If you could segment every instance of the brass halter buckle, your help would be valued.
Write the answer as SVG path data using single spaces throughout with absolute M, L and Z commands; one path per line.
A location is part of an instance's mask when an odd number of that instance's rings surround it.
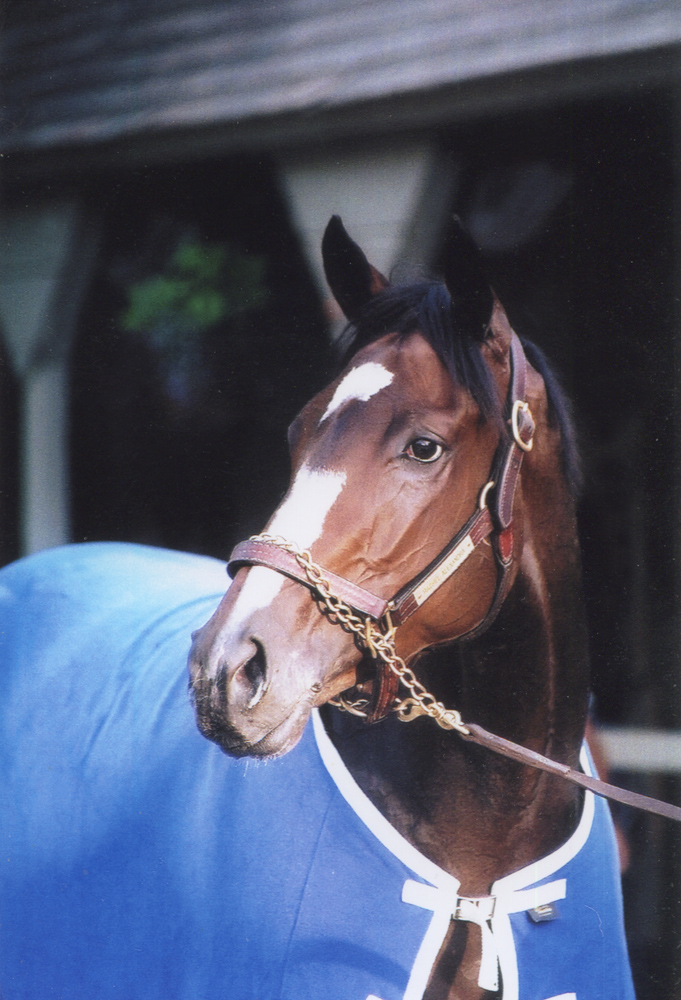
M 531 451 L 533 446 L 533 436 L 530 436 L 528 441 L 523 440 L 520 431 L 520 412 L 529 418 L 534 428 L 534 423 L 531 411 L 528 403 L 520 399 L 516 399 L 513 404 L 511 419 L 512 436 L 516 444 L 525 452 Z

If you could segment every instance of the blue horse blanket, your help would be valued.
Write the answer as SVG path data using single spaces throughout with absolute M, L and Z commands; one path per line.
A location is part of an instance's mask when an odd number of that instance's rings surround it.
M 364 796 L 340 760 L 317 715 L 292 753 L 267 763 L 228 758 L 197 733 L 187 693 L 186 660 L 191 632 L 209 617 L 226 587 L 225 567 L 212 559 L 135 546 L 95 544 L 48 551 L 15 564 L 0 572 L 0 995 L 11 1000 L 419 1000 L 453 913 L 481 925 L 486 980 L 500 979 L 504 1000 L 627 1000 L 633 996 L 624 941 L 615 849 L 607 806 L 587 793 L 580 826 L 563 848 L 493 885 L 490 900 L 459 900 L 457 882 L 404 841 Z M 548 907 L 556 919 L 534 922 Z

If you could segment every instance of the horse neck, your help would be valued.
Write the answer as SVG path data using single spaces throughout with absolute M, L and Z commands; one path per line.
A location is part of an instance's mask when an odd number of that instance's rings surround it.
M 569 834 L 578 814 L 579 796 L 568 784 L 465 742 L 425 718 L 407 726 L 393 719 L 361 731 L 349 723 L 335 720 L 337 746 L 364 791 L 404 835 L 433 860 L 460 878 L 465 892 L 488 892 L 490 882 L 556 848 Z M 581 598 L 579 557 L 572 505 L 567 495 L 556 518 L 531 517 L 531 497 L 525 507 L 523 551 L 516 579 L 494 625 L 476 641 L 429 652 L 415 665 L 416 674 L 447 704 L 460 710 L 465 721 L 475 722 L 496 733 L 572 765 L 577 761 L 585 720 L 588 683 L 585 628 Z
M 552 519 L 548 530 L 534 529 L 531 521 L 526 520 L 524 545 L 516 580 L 495 624 L 479 641 L 457 648 L 460 683 L 460 712 L 467 718 L 499 734 L 573 766 L 577 765 L 586 715 L 588 683 L 587 639 L 581 588 L 581 573 L 574 521 L 568 507 L 563 528 Z M 530 770 L 527 774 L 529 786 L 537 777 Z

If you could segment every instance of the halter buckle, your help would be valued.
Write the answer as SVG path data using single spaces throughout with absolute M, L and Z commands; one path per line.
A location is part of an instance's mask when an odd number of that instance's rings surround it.
M 391 612 L 396 609 L 392 599 L 388 604 L 380 620 L 380 624 L 383 629 L 383 635 L 390 641 L 395 635 L 397 627 L 393 622 Z
M 512 436 L 516 444 L 525 452 L 531 451 L 533 446 L 534 422 L 529 405 L 526 401 L 516 399 L 513 404 L 511 419 Z M 529 417 L 531 428 L 531 433 L 528 441 L 523 440 L 520 431 L 520 416 L 521 413 L 525 416 Z
M 479 501 L 479 510 L 484 510 L 487 506 L 487 497 L 490 490 L 494 488 L 495 484 L 495 480 L 489 480 L 483 488 L 480 494 Z

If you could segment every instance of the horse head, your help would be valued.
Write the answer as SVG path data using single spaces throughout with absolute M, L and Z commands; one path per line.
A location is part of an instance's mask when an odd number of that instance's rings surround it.
M 386 603 L 427 569 L 498 489 L 500 447 L 509 440 L 508 396 L 513 376 L 513 332 L 482 271 L 477 252 L 458 225 L 453 228 L 447 247 L 445 282 L 393 287 L 367 260 L 335 216 L 328 225 L 321 248 L 328 281 L 354 332 L 353 355 L 339 377 L 308 403 L 288 430 L 293 474 L 287 494 L 267 525 L 264 544 L 289 554 L 283 570 L 255 557 L 233 562 L 234 581 L 212 618 L 195 636 L 190 661 L 191 686 L 200 730 L 231 755 L 277 756 L 296 745 L 311 711 L 358 684 L 372 683 L 372 668 L 360 635 L 347 626 L 304 573 L 290 571 L 291 554 L 327 580 L 338 578 Z M 439 581 L 394 633 L 396 654 L 411 665 L 421 651 L 476 632 L 499 599 L 499 545 L 506 545 L 504 593 L 512 586 L 523 551 L 523 483 L 514 479 L 512 492 L 513 538 L 482 539 L 453 570 Z M 560 450 L 560 435 L 549 416 L 544 381 L 528 363 L 523 394 L 537 430 L 537 447 L 522 441 L 527 475 L 539 481 Z M 510 528 L 493 522 L 488 532 Z

